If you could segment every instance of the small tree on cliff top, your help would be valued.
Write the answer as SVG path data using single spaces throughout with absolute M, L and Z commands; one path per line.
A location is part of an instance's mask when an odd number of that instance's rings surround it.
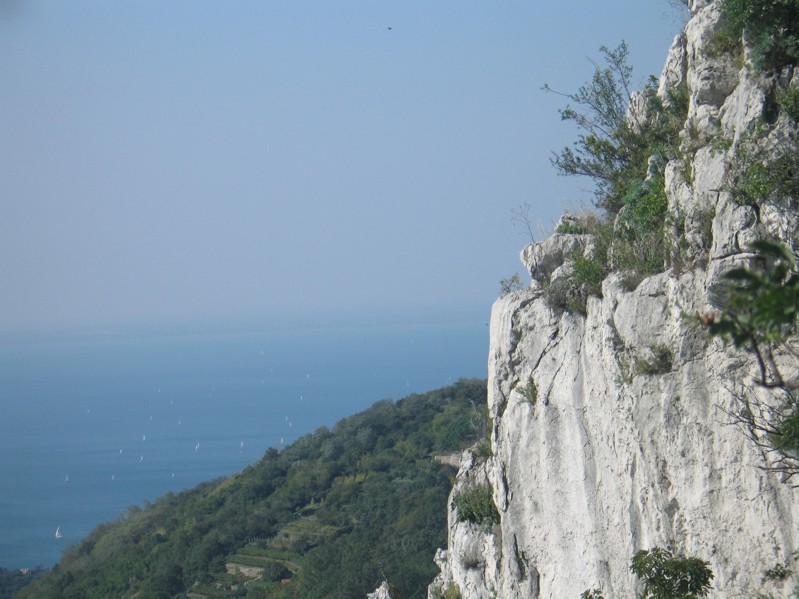
M 647 275 L 663 271 L 669 258 L 665 234 L 668 206 L 664 185 L 664 172 L 667 161 L 679 155 L 679 133 L 687 116 L 688 97 L 685 87 L 669 90 L 665 98 L 657 96 L 654 77 L 641 93 L 634 96 L 631 90 L 633 68 L 628 64 L 629 48 L 623 41 L 616 49 L 601 47 L 605 65 L 594 64 L 594 76 L 574 93 L 559 93 L 544 85 L 544 90 L 565 96 L 570 102 L 560 113 L 563 120 L 575 123 L 578 129 L 577 141 L 553 155 L 552 163 L 560 174 L 586 176 L 593 180 L 596 206 L 604 211 L 606 217 L 594 233 L 594 242 L 591 256 L 573 256 L 574 271 L 569 280 L 549 288 L 547 297 L 551 305 L 584 312 L 587 296 L 598 294 L 604 277 L 612 270 L 626 273 L 625 280 L 631 284 Z
M 643 104 L 636 110 L 629 110 L 633 102 L 632 84 L 633 68 L 628 64 L 629 48 L 624 41 L 615 49 L 600 48 L 606 66 L 595 65 L 593 77 L 573 94 L 555 92 L 546 84 L 544 90 L 565 96 L 570 102 L 560 113 L 562 120 L 574 122 L 580 131 L 576 142 L 553 156 L 552 163 L 560 174 L 588 176 L 595 184 L 596 205 L 614 216 L 625 206 L 635 202 L 636 191 L 651 173 L 650 163 L 654 156 L 656 171 L 662 171 L 668 158 L 675 154 L 680 141 L 678 136 L 687 112 L 687 95 L 671 90 L 665 104 L 655 94 L 655 81 L 653 77 L 642 93 Z

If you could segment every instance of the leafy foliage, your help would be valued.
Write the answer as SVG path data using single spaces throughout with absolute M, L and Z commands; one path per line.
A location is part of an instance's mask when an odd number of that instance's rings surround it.
M 514 273 L 511 277 L 502 279 L 500 281 L 500 292 L 503 297 L 509 294 L 524 288 L 524 286 L 518 273 Z
M 745 429 L 755 443 L 774 457 L 774 463 L 766 468 L 782 472 L 786 481 L 799 471 L 799 404 L 793 387 L 785 381 L 776 359 L 775 355 L 784 349 L 789 341 L 797 332 L 797 316 L 799 312 L 799 268 L 795 254 L 784 246 L 773 242 L 758 241 L 750 249 L 759 255 L 761 267 L 755 269 L 741 268 L 735 269 L 724 275 L 728 282 L 728 298 L 724 311 L 720 316 L 714 313 L 703 315 L 702 320 L 709 328 L 710 333 L 752 353 L 756 358 L 759 369 L 758 386 L 774 391 L 773 397 L 767 402 L 754 393 L 743 393 L 737 398 L 738 404 L 731 414 Z
M 497 509 L 493 501 L 493 491 L 489 484 L 480 484 L 455 495 L 452 502 L 452 507 L 456 510 L 458 521 L 463 522 L 471 522 L 479 525 L 485 528 L 489 528 L 499 523 L 500 517 Z
M 734 199 L 740 204 L 757 207 L 765 202 L 799 198 L 799 159 L 796 154 L 797 142 L 789 138 L 784 139 L 773 147 L 767 149 L 758 144 L 757 140 L 763 139 L 768 133 L 766 125 L 760 124 L 753 132 L 742 137 L 735 150 L 731 166 L 728 187 Z
M 769 438 L 771 442 L 777 450 L 786 453 L 791 453 L 799 451 L 799 411 L 795 411 L 786 416 L 777 423 L 776 431 L 770 433 Z
M 739 37 L 745 33 L 752 43 L 752 62 L 757 70 L 779 71 L 783 66 L 796 63 L 799 58 L 799 0 L 721 0 L 720 7 L 724 20 L 723 34 L 729 37 Z
M 447 588 L 443 590 L 440 596 L 440 599 L 461 599 L 462 595 L 458 586 L 454 581 L 451 581 L 447 587 Z
M 727 152 L 732 146 L 734 141 L 734 137 L 723 132 L 719 132 L 711 138 L 709 145 L 711 154 L 712 157 Z
M 581 132 L 573 147 L 567 147 L 553 157 L 552 163 L 561 174 L 587 176 L 594 180 L 598 205 L 614 213 L 622 207 L 624 194 L 630 182 L 625 177 L 641 148 L 642 142 L 627 119 L 627 108 L 631 100 L 631 85 L 632 69 L 627 62 L 629 50 L 623 41 L 614 51 L 603 46 L 600 50 L 607 65 L 603 68 L 596 64 L 592 79 L 572 94 L 563 94 L 577 106 L 569 105 L 560 111 L 562 120 L 573 121 Z
M 673 357 L 671 349 L 668 345 L 660 344 L 656 344 L 648 347 L 649 357 L 643 358 L 636 358 L 633 368 L 634 375 L 655 375 L 662 374 L 672 371 Z
M 794 122 L 799 123 L 799 86 L 794 85 L 780 91 L 777 98 L 777 103 L 780 110 L 789 116 Z
M 642 550 L 636 553 L 632 559 L 630 569 L 642 581 L 644 588 L 643 599 L 693 599 L 707 595 L 711 588 L 711 582 L 714 576 L 707 562 L 698 558 L 674 556 L 670 550 L 656 547 L 650 550 Z
M 655 83 L 652 79 L 641 95 L 645 102 L 644 110 L 628 110 L 633 101 L 631 89 L 633 69 L 628 63 L 629 48 L 623 41 L 616 49 L 600 48 L 606 64 L 604 68 L 596 64 L 592 79 L 572 94 L 562 94 L 573 103 L 560 111 L 562 120 L 574 122 L 580 131 L 577 141 L 554 156 L 552 162 L 560 174 L 588 176 L 595 183 L 596 204 L 614 216 L 632 200 L 631 192 L 647 178 L 651 157 L 663 168 L 668 159 L 675 156 L 679 143 L 678 134 L 687 112 L 688 98 L 687 89 L 671 90 L 665 102 L 655 94 Z
M 583 234 L 587 232 L 585 228 L 579 225 L 573 218 L 569 220 L 564 220 L 557 225 L 555 233 L 560 234 L 575 234 L 573 235 Z
M 787 340 L 796 330 L 797 314 L 799 310 L 799 272 L 795 255 L 784 246 L 769 241 L 757 241 L 749 248 L 760 255 L 764 264 L 763 269 L 738 268 L 727 273 L 724 278 L 730 283 L 728 300 L 723 314 L 710 325 L 710 333 L 731 340 L 737 348 L 745 347 L 756 353 L 761 369 L 761 381 L 767 385 L 771 378 L 768 374 L 771 351 L 772 347 Z M 770 260 L 773 265 L 769 268 L 764 266 Z M 779 371 L 773 371 L 771 376 L 777 376 Z
M 491 443 L 491 436 L 493 428 L 493 419 L 486 404 L 480 408 L 475 410 L 475 414 L 471 425 L 474 432 L 477 437 L 477 441 L 471 448 L 471 452 L 476 458 L 485 460 L 493 455 L 493 451 Z
M 796 551 L 791 554 L 790 559 L 781 563 L 777 563 L 773 566 L 765 570 L 761 579 L 764 589 L 757 594 L 758 599 L 772 599 L 776 597 L 772 592 L 769 592 L 765 589 L 777 590 L 778 588 L 781 592 L 779 596 L 799 597 L 799 581 L 796 576 L 796 571 L 791 566 L 791 562 L 795 562 L 799 557 L 799 551 Z M 788 595 L 784 594 L 787 590 L 790 594 Z
M 516 386 L 515 389 L 520 395 L 522 401 L 535 407 L 538 397 L 538 390 L 533 375 L 530 373 L 527 383 L 523 385 L 521 383 Z
M 601 295 L 601 284 L 607 274 L 607 270 L 605 265 L 601 259 L 597 257 L 595 253 L 588 257 L 580 253 L 572 254 L 572 270 L 571 280 L 582 292 L 583 296 L 596 295 Z
M 606 66 L 596 65 L 592 79 L 572 94 L 561 94 L 571 102 L 560 113 L 563 120 L 575 123 L 579 131 L 577 141 L 553 156 L 552 163 L 560 174 L 586 176 L 594 182 L 596 206 L 604 211 L 604 220 L 597 226 L 570 226 L 563 233 L 593 233 L 596 237 L 590 254 L 578 253 L 572 256 L 573 271 L 568 283 L 561 282 L 546 293 L 552 305 L 584 313 L 588 296 L 600 294 L 602 281 L 610 271 L 623 271 L 630 282 L 663 270 L 670 259 L 665 232 L 668 204 L 665 192 L 664 173 L 667 162 L 680 156 L 680 132 L 686 119 L 689 97 L 685 86 L 669 90 L 664 99 L 656 94 L 656 81 L 652 77 L 642 92 L 634 96 L 631 91 L 632 69 L 628 62 L 629 49 L 623 41 L 616 49 L 600 48 Z
M 384 400 L 363 412 L 305 436 L 280 452 L 271 448 L 260 461 L 235 476 L 205 483 L 191 490 L 165 496 L 143 509 L 132 508 L 116 522 L 100 525 L 83 542 L 68 549 L 57 566 L 18 595 L 22 598 L 186 597 L 188 592 L 208 597 L 348 598 L 372 592 L 385 578 L 409 596 L 421 596 L 437 570 L 429 557 L 446 541 L 446 503 L 451 485 L 451 472 L 430 457 L 435 453 L 452 453 L 476 441 L 475 415 L 485 403 L 485 381 L 463 381 L 450 387 L 394 402 Z M 256 575 L 228 573 L 237 566 L 255 568 Z
M 799 274 L 795 252 L 777 243 L 759 241 L 750 248 L 758 256 L 752 269 L 738 268 L 727 274 L 728 297 L 721 315 L 711 313 L 701 316 L 711 333 L 754 355 L 760 371 L 754 387 L 741 380 L 729 413 L 766 457 L 764 468 L 781 473 L 783 483 L 799 472 L 799 403 L 795 385 L 784 380 L 777 358 L 795 356 L 792 340 L 796 333 L 799 304 Z M 799 120 L 799 89 L 776 76 L 774 92 L 765 106 L 763 116 L 736 140 L 725 187 L 737 203 L 752 207 L 758 216 L 765 205 L 788 211 L 795 210 L 799 195 L 799 132 L 796 127 Z M 721 0 L 720 6 L 724 20 L 720 35 L 745 40 L 755 69 L 770 73 L 785 73 L 785 67 L 799 61 L 799 0 Z
M 763 581 L 784 581 L 792 573 L 787 562 L 785 563 L 778 563 L 764 572 Z
M 31 569 L 22 569 L 8 570 L 0 567 L 0 599 L 10 599 L 18 590 L 34 581 L 46 572 L 43 568 L 39 567 Z

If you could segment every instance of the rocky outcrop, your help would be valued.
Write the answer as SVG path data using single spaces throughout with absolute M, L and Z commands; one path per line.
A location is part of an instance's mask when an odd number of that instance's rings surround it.
M 447 550 L 439 550 L 434 558 L 442 573 L 431 587 L 430 592 L 431 596 L 443 596 L 447 589 L 457 587 L 463 596 L 480 596 L 486 586 L 496 582 L 498 575 L 497 567 L 501 558 L 501 529 L 498 525 L 488 528 L 475 523 L 458 521 L 454 510 L 449 510 L 448 519 L 450 545 Z M 471 452 L 467 451 L 461 455 L 461 462 L 452 493 L 453 497 L 467 489 L 490 482 L 487 463 L 474 457 Z
M 375 590 L 375 592 L 367 594 L 367 599 L 393 599 L 390 586 L 387 581 L 384 581 L 379 588 Z
M 727 415 L 737 392 L 757 373 L 751 359 L 709 338 L 693 316 L 719 307 L 723 300 L 721 274 L 751 258 L 746 249 L 751 240 L 767 236 L 794 242 L 799 231 L 799 210 L 783 204 L 748 206 L 735 202 L 726 185 L 733 149 L 713 142 L 723 135 L 736 142 L 763 113 L 774 82 L 725 56 L 709 58 L 707 48 L 719 21 L 717 5 L 709 0 L 692 0 L 692 19 L 673 43 L 661 79 L 660 92 L 685 82 L 691 98 L 683 140 L 683 158 L 667 165 L 665 181 L 670 213 L 680 215 L 684 223 L 674 240 L 689 257 L 689 265 L 646 278 L 632 291 L 614 274 L 603 282 L 601 297 L 590 297 L 585 316 L 550 307 L 536 281 L 567 269 L 570 255 L 590 247 L 590 237 L 561 233 L 523 250 L 522 259 L 535 281 L 532 287 L 498 299 L 492 311 L 488 385 L 492 456 L 484 460 L 464 453 L 452 497 L 479 482 L 489 482 L 501 521 L 491 529 L 458 521 L 450 503 L 448 548 L 435 555 L 442 572 L 429 589 L 430 599 L 441 597 L 445 589 L 457 587 L 463 598 L 577 598 L 587 589 L 601 588 L 605 598 L 633 596 L 637 583 L 628 566 L 635 551 L 660 546 L 707 560 L 715 576 L 711 597 L 756 596 L 764 569 L 789 561 L 799 546 L 799 492 L 760 468 L 764 458 Z M 770 589 L 779 597 L 786 593 L 779 586 Z M 769 135 L 780 136 L 779 122 Z
M 521 259 L 532 279 L 531 288 L 540 289 L 544 283 L 551 284 L 568 276 L 570 272 L 570 266 L 569 257 L 576 253 L 583 254 L 589 253 L 593 246 L 592 236 L 580 233 L 578 218 L 570 214 L 565 214 L 559 220 L 555 227 L 556 233 L 541 242 L 528 245 L 522 250 Z M 571 231 L 567 233 L 561 232 L 565 230 Z

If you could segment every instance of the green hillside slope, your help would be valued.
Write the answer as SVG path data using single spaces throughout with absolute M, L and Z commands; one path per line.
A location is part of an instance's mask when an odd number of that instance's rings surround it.
M 169 494 L 142 509 L 132 508 L 115 522 L 100 525 L 82 542 L 68 549 L 53 570 L 16 595 L 21 599 L 64 598 L 259 597 L 336 598 L 363 597 L 386 579 L 409 597 L 422 597 L 437 570 L 431 560 L 437 547 L 445 545 L 446 507 L 453 471 L 432 458 L 435 454 L 453 452 L 476 442 L 485 432 L 486 381 L 462 380 L 452 386 L 396 401 L 383 400 L 367 410 L 305 436 L 280 452 L 271 448 L 260 461 L 239 474 L 210 482 L 178 494 Z

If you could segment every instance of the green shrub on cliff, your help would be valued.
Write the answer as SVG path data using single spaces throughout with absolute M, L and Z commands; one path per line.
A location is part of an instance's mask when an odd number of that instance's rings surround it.
M 675 556 L 670 550 L 656 547 L 650 550 L 642 550 L 636 553 L 632 559 L 630 569 L 641 581 L 644 587 L 644 593 L 641 599 L 695 599 L 706 596 L 709 592 L 714 575 L 706 561 L 692 557 Z
M 456 494 L 453 498 L 452 507 L 456 510 L 458 521 L 475 523 L 487 529 L 500 522 L 500 517 L 497 509 L 493 501 L 493 492 L 491 486 L 487 484 L 480 484 Z
M 756 361 L 760 373 L 754 385 L 768 392 L 769 400 L 764 399 L 764 394 L 748 390 L 734 396 L 735 403 L 729 415 L 746 430 L 750 439 L 771 458 L 765 468 L 778 472 L 786 482 L 799 473 L 799 400 L 794 383 L 784 375 L 778 357 L 782 354 L 790 355 L 795 351 L 792 346 L 799 328 L 799 259 L 790 248 L 773 242 L 761 241 L 753 244 L 749 249 L 758 255 L 757 266 L 753 268 L 737 268 L 724 275 L 728 283 L 727 300 L 721 315 L 714 312 L 703 315 L 701 320 L 709 327 L 709 332 L 752 354 Z
M 598 224 L 577 229 L 595 235 L 591 255 L 572 255 L 573 271 L 567 283 L 562 281 L 546 293 L 551 303 L 573 311 L 584 312 L 588 295 L 600 295 L 602 281 L 610 271 L 622 271 L 632 286 L 643 277 L 666 269 L 670 255 L 665 233 L 668 220 L 668 204 L 665 192 L 664 171 L 668 161 L 680 156 L 680 132 L 686 119 L 689 98 L 685 85 L 669 90 L 664 99 L 656 94 L 656 79 L 651 78 L 645 89 L 634 97 L 631 91 L 633 69 L 628 63 L 629 49 L 623 41 L 616 49 L 600 48 L 606 66 L 596 65 L 592 79 L 574 93 L 563 94 L 570 102 L 560 113 L 562 119 L 576 124 L 580 133 L 575 143 L 552 156 L 552 163 L 561 175 L 590 177 L 594 185 L 595 203 L 604 213 Z
M 633 100 L 631 88 L 633 69 L 628 63 L 629 48 L 623 41 L 616 49 L 600 48 L 605 64 L 604 68 L 596 64 L 592 79 L 573 93 L 560 93 L 571 102 L 560 112 L 562 120 L 573 122 L 580 131 L 576 142 L 553 156 L 552 163 L 560 174 L 586 176 L 595 184 L 595 203 L 613 217 L 627 205 L 634 212 L 647 212 L 651 208 L 638 209 L 643 195 L 638 192 L 653 168 L 662 172 L 667 160 L 678 155 L 679 136 L 688 106 L 687 90 L 683 87 L 669 91 L 665 102 L 655 94 L 656 82 L 653 77 L 640 95 L 641 101 L 637 110 L 629 111 Z M 658 207 L 653 214 L 647 215 L 650 225 L 662 212 L 662 207 Z M 547 91 L 554 92 L 550 87 L 544 86 Z
M 721 0 L 720 5 L 724 26 L 718 35 L 741 39 L 742 34 L 746 36 L 752 48 L 752 62 L 756 69 L 764 71 L 779 71 L 785 66 L 799 61 L 799 0 Z

